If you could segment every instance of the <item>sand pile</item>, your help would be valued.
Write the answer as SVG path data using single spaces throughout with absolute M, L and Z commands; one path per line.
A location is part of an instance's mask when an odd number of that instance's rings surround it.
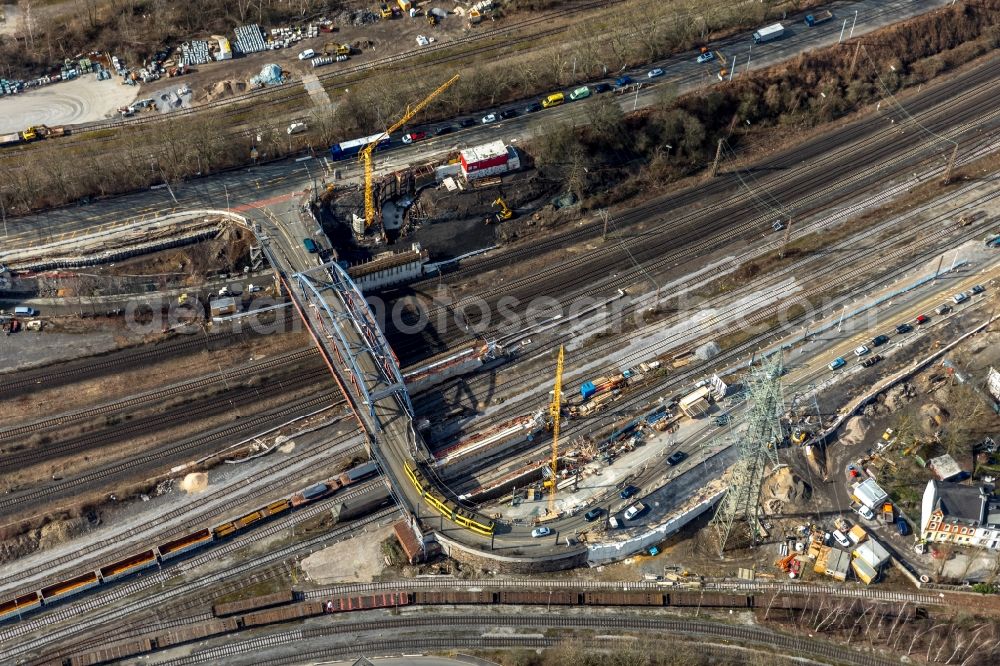
M 208 473 L 199 472 L 195 473 L 188 473 L 180 483 L 180 488 L 186 492 L 191 493 L 199 493 L 204 491 L 208 485 Z
M 856 416 L 849 419 L 846 423 L 843 429 L 843 433 L 839 439 L 842 444 L 846 446 L 856 445 L 862 442 L 871 427 L 870 421 L 866 418 L 862 416 Z
M 765 495 L 770 498 L 785 503 L 795 503 L 808 499 L 809 490 L 805 483 L 787 467 L 782 467 L 765 482 L 763 490 Z

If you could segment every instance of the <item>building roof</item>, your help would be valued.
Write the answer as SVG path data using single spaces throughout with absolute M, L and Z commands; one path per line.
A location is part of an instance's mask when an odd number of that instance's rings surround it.
M 875 579 L 877 575 L 877 571 L 861 559 L 854 559 L 852 562 L 852 566 L 859 578 L 863 580 L 866 578 L 870 581 Z
M 943 455 L 933 458 L 928 461 L 928 465 L 939 479 L 943 481 L 947 481 L 955 479 L 959 477 L 964 473 L 952 456 L 948 454 Z
M 827 563 L 826 567 L 827 571 L 836 572 L 845 576 L 848 572 L 851 560 L 849 553 L 840 549 L 832 548 L 827 558 Z
M 935 480 L 934 485 L 936 496 L 935 508 L 940 509 L 946 520 L 952 520 L 974 525 L 980 525 L 983 521 L 988 497 L 982 488 Z
M 411 564 L 418 561 L 422 558 L 423 552 L 422 548 L 413 530 L 405 520 L 399 520 L 393 526 L 393 531 L 405 554 Z
M 497 140 L 492 142 L 468 148 L 461 151 L 461 157 L 466 163 L 477 162 L 497 157 L 503 155 L 507 155 L 507 148 L 502 140 Z
M 889 552 L 876 540 L 869 538 L 868 540 L 858 545 L 853 552 L 856 557 L 862 560 L 867 564 L 874 569 L 878 568 L 888 560 L 890 556 Z
M 868 479 L 854 486 L 854 495 L 861 503 L 870 508 L 880 508 L 881 503 L 887 498 L 887 493 L 877 485 L 874 479 Z

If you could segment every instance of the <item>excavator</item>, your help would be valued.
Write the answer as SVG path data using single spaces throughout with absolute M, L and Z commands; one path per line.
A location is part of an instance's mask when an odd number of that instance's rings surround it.
M 495 213 L 493 217 L 487 218 L 487 224 L 498 223 L 508 220 L 514 217 L 514 212 L 509 207 L 505 200 L 500 195 L 493 203 L 494 206 L 500 206 L 501 208 L 500 212 Z

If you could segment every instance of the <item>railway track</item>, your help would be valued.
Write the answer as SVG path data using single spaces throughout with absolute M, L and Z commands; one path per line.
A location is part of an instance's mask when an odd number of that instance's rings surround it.
M 333 450 L 354 438 L 353 433 L 341 437 L 329 444 L 297 452 L 240 480 L 240 486 L 250 489 L 245 492 L 235 492 L 230 485 L 199 496 L 198 506 L 207 508 L 192 512 L 190 506 L 182 506 L 158 515 L 155 519 L 78 548 L 61 556 L 0 578 L 0 588 L 5 590 L 15 583 L 22 585 L 19 589 L 3 593 L 7 596 L 19 596 L 53 583 L 73 577 L 62 569 L 63 565 L 72 564 L 74 574 L 95 570 L 100 564 L 121 560 L 136 551 L 136 545 L 124 545 L 141 536 L 151 541 L 165 542 L 190 532 L 190 524 L 208 524 L 214 519 L 234 511 L 273 490 L 273 486 L 263 481 L 278 478 L 275 467 L 291 468 L 299 463 L 315 460 L 317 464 L 326 463 L 332 453 L 339 455 L 341 461 L 349 461 L 356 456 L 364 455 L 364 446 L 357 445 L 340 452 Z M 184 522 L 161 532 L 159 528 L 183 517 Z M 40 574 L 49 574 L 46 578 L 35 580 L 29 586 L 26 581 Z M 105 550 L 114 546 L 120 546 L 114 550 Z
M 391 654 L 402 648 L 407 652 L 465 647 L 525 647 L 525 640 L 536 646 L 551 647 L 562 642 L 564 638 L 514 637 L 496 638 L 482 635 L 482 628 L 507 627 L 592 629 L 603 632 L 641 632 L 644 638 L 666 634 L 681 634 L 722 642 L 765 647 L 769 651 L 806 656 L 811 659 L 822 658 L 830 663 L 880 666 L 900 663 L 812 637 L 805 638 L 758 627 L 700 620 L 652 618 L 618 614 L 593 616 L 553 612 L 549 609 L 544 615 L 463 614 L 459 615 L 411 615 L 404 617 L 345 622 L 333 622 L 326 626 L 313 626 L 284 631 L 235 642 L 163 662 L 175 666 L 203 663 L 220 663 L 235 657 L 285 645 L 301 646 L 303 642 L 323 638 L 356 636 L 363 633 L 376 632 L 394 634 L 408 630 L 420 630 L 423 635 L 435 629 L 446 632 L 461 627 L 476 628 L 476 636 L 457 638 L 447 636 L 423 638 L 396 639 L 323 648 L 318 650 L 298 649 L 297 654 L 286 659 L 267 659 L 270 664 L 290 663 L 348 654 Z M 592 639 L 594 649 L 608 649 L 608 640 Z
M 43 611 L 17 624 L 0 628 L 0 660 L 10 661 L 70 638 L 101 623 L 118 623 L 138 612 L 178 599 L 187 594 L 205 594 L 213 585 L 248 573 L 257 567 L 285 561 L 303 550 L 321 547 L 348 537 L 356 530 L 385 519 L 398 511 L 393 507 L 385 508 L 320 535 L 258 555 L 248 561 L 190 580 L 181 580 L 191 571 L 201 566 L 215 562 L 266 537 L 277 535 L 282 531 L 329 510 L 333 504 L 360 497 L 383 481 L 378 479 L 365 483 L 344 495 L 337 495 L 262 526 L 244 536 L 223 542 L 207 551 L 123 584 L 99 588 L 92 594 L 77 602 L 68 602 L 47 612 Z M 17 639 L 37 632 L 45 633 L 16 644 Z M 100 611 L 88 622 L 82 620 L 92 611 Z M 140 593 L 159 590 L 140 598 Z M 61 622 L 69 622 L 68 626 L 54 627 Z
M 563 302 L 578 292 L 581 274 L 609 275 L 618 271 L 621 275 L 600 285 L 611 290 L 628 284 L 693 253 L 681 249 L 711 233 L 716 234 L 714 243 L 701 242 L 696 246 L 700 254 L 729 246 L 733 241 L 761 225 L 761 218 L 774 217 L 770 211 L 745 223 L 746 208 L 756 205 L 757 193 L 742 191 L 717 203 L 680 216 L 664 215 L 663 210 L 675 211 L 698 201 L 703 205 L 707 192 L 694 188 L 681 195 L 645 204 L 616 217 L 616 226 L 623 228 L 642 222 L 653 224 L 671 222 L 617 244 L 607 244 L 558 263 L 551 264 L 527 277 L 513 279 L 447 306 L 432 308 L 425 316 L 432 322 L 454 310 L 478 305 L 485 301 L 494 311 L 500 299 L 512 297 L 523 303 L 546 294 Z M 823 157 L 807 166 L 803 178 L 782 177 L 781 189 L 767 196 L 796 202 L 795 216 L 801 217 L 829 203 L 820 199 L 836 190 L 829 186 L 821 195 L 813 193 L 816 187 L 840 179 L 839 188 L 873 184 L 886 176 L 877 172 L 891 166 L 901 170 L 908 160 L 927 154 L 926 144 L 909 142 L 896 158 L 888 160 L 900 147 L 895 128 L 865 137 L 847 146 L 828 150 Z M 995 97 L 1000 75 L 1000 59 L 994 60 L 956 87 L 965 88 L 957 95 L 950 84 L 929 94 L 924 100 L 946 104 L 913 114 L 922 124 L 937 132 L 959 123 L 983 124 L 986 116 L 996 117 Z M 554 247 L 565 242 L 579 242 L 599 233 L 600 224 L 592 223 L 551 241 Z M 392 335 L 390 339 L 398 356 L 407 357 L 423 340 Z M 494 258 L 506 266 L 536 254 L 539 243 Z M 464 332 L 452 327 L 436 333 L 447 343 L 466 337 Z M 838 143 L 852 140 L 852 131 L 837 133 Z M 762 169 L 783 169 L 783 161 L 762 165 Z M 858 158 L 873 166 L 858 173 Z M 858 133 L 864 135 L 873 124 L 862 123 Z M 489 265 L 477 261 L 476 270 L 491 270 Z M 594 293 L 594 285 L 588 285 L 584 293 Z M 643 267 L 642 271 L 631 268 L 633 262 Z M 707 189 L 722 188 L 711 182 Z
M 175 427 L 182 423 L 208 418 L 235 411 L 237 419 L 242 417 L 241 412 L 252 412 L 254 405 L 259 402 L 272 399 L 285 393 L 293 393 L 317 384 L 323 376 L 329 377 L 329 370 L 324 366 L 318 366 L 290 376 L 272 378 L 261 386 L 240 386 L 228 388 L 216 394 L 196 400 L 192 403 L 174 406 L 170 410 L 137 417 L 122 423 L 67 439 L 46 443 L 34 448 L 15 450 L 0 456 L 0 472 L 13 472 L 34 465 L 76 454 L 103 449 L 111 445 L 128 441 L 131 437 L 146 436 Z
M 162 448 L 150 450 L 138 457 L 101 468 L 47 487 L 10 494 L 0 499 L 0 515 L 9 515 L 16 510 L 23 518 L 27 503 L 36 502 L 57 496 L 78 495 L 87 488 L 160 461 L 187 452 L 203 449 L 237 436 L 255 433 L 277 423 L 282 423 L 288 420 L 290 414 L 306 414 L 322 406 L 329 407 L 338 402 L 339 390 L 328 390 L 287 404 L 279 409 L 241 419 L 238 423 L 211 432 L 205 435 L 188 439 Z
M 267 370 L 276 368 L 315 356 L 317 351 L 311 347 L 290 352 L 216 373 L 158 388 L 123 399 L 93 407 L 61 414 L 22 425 L 0 429 L 0 442 L 54 427 L 61 426 L 103 415 L 110 414 L 162 401 L 167 398 L 192 392 L 221 383 L 225 384 Z
M 811 296 L 823 294 L 849 283 L 852 278 L 870 274 L 873 269 L 902 256 L 913 259 L 903 267 L 885 276 L 884 281 L 923 262 L 938 253 L 935 242 L 955 230 L 940 224 L 940 219 L 932 219 L 911 231 L 935 230 L 922 241 L 920 251 L 915 252 L 913 245 L 903 245 L 890 250 L 879 244 L 869 248 L 873 258 L 860 266 L 853 266 L 850 259 L 840 259 L 822 264 L 814 276 L 822 279 L 794 295 L 807 300 Z M 712 370 L 733 363 L 783 330 L 796 327 L 797 318 L 784 323 L 779 322 L 709 361 L 694 364 L 625 396 L 596 417 L 603 421 L 641 412 L 641 408 L 665 393 L 678 390 L 691 380 L 711 374 Z M 662 354 L 671 348 L 691 346 L 680 341 L 682 334 L 666 337 L 616 360 L 615 367 L 629 366 Z M 754 313 L 744 317 L 737 313 L 739 326 L 753 326 L 766 321 L 786 304 L 779 303 L 754 310 L 754 302 L 773 303 L 773 291 L 748 300 L 744 310 Z M 500 421 L 533 410 L 538 406 L 528 400 L 506 405 L 490 421 Z M 594 417 L 568 421 L 563 427 L 567 438 L 585 435 L 591 430 Z M 612 339 L 593 349 L 588 349 L 588 355 L 598 358 L 621 346 Z M 525 387 L 522 393 L 528 394 L 527 386 L 531 380 L 516 379 L 500 385 L 499 390 L 511 391 L 520 386 Z M 725 324 L 735 315 L 726 313 L 699 323 L 708 328 Z M 959 240 L 972 240 L 981 236 L 985 225 L 965 229 Z M 772 277 L 771 282 L 777 283 L 796 270 L 802 271 L 802 266 L 791 266 Z M 544 348 L 550 351 L 565 341 L 568 336 L 564 335 L 545 343 Z M 540 450 L 535 444 L 530 452 L 518 454 L 526 461 L 536 459 Z M 470 482 L 448 486 L 458 493 L 471 490 Z M 452 476 L 446 473 L 442 476 L 447 485 Z M 996 200 L 1000 192 L 994 192 L 988 200 Z M 478 467 L 488 466 L 488 457 Z M 729 329 L 725 329 L 717 333 L 723 336 Z M 462 470 L 462 476 L 467 478 L 467 470 Z M 506 451 L 508 461 L 511 452 Z
M 0 374 L 3 380 L 0 384 L 0 398 L 12 398 L 28 390 L 56 387 L 102 375 L 110 370 L 115 371 L 125 368 L 134 369 L 152 361 L 161 361 L 165 356 L 204 350 L 215 351 L 237 343 L 245 343 L 255 334 L 246 331 L 218 333 L 207 337 L 197 336 L 169 340 L 163 343 L 132 348 L 98 357 L 91 357 L 60 365 L 56 370 L 49 367 L 15 373 Z

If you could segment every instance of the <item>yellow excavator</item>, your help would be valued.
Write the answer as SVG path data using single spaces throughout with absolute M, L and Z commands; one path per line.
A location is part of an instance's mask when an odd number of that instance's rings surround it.
M 501 208 L 500 212 L 495 213 L 493 217 L 487 219 L 487 224 L 492 224 L 494 221 L 498 223 L 508 220 L 514 217 L 514 212 L 509 207 L 505 200 L 500 195 L 493 203 L 494 206 L 500 206 Z

